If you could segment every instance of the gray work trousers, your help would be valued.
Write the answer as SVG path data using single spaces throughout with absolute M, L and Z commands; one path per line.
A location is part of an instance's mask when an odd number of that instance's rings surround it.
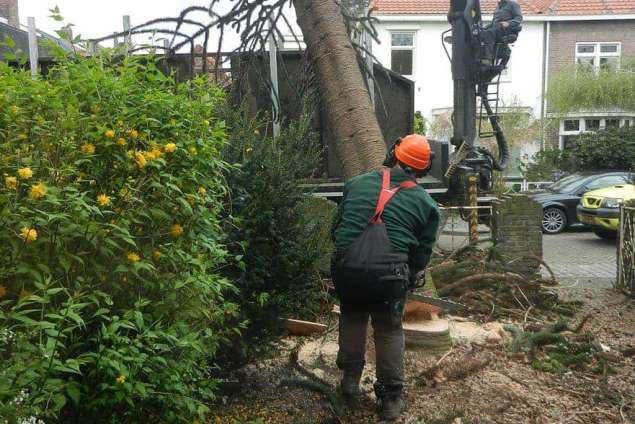
M 370 316 L 374 334 L 374 341 L 376 353 L 376 376 L 375 393 L 378 398 L 400 396 L 403 390 L 404 380 L 404 335 L 402 325 L 402 318 L 405 299 L 401 299 L 392 302 L 384 308 L 367 310 L 356 308 L 349 308 L 343 305 L 339 323 L 339 350 L 337 358 L 337 367 L 346 373 L 356 374 L 361 373 L 365 364 L 365 356 L 368 321 Z

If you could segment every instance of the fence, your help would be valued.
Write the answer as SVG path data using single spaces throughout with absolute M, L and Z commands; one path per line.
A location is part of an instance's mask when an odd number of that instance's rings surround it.
M 492 239 L 490 219 L 492 215 L 492 206 L 458 206 L 456 207 L 440 207 L 441 215 L 441 220 L 437 237 L 439 248 L 452 251 L 470 244 L 475 234 L 470 231 L 469 218 L 472 211 L 478 211 L 479 223 L 477 230 L 477 241 L 488 241 Z
M 616 288 L 626 293 L 631 296 L 635 296 L 635 207 L 622 206 L 620 212 L 620 222 L 619 241 L 617 263 L 617 273 Z

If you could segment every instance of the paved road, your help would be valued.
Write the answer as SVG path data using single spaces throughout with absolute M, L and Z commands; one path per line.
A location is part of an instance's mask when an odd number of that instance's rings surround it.
M 567 281 L 578 281 L 582 283 L 586 280 L 586 284 L 591 284 L 595 281 L 597 285 L 608 286 L 616 279 L 616 240 L 607 240 L 601 239 L 591 232 L 578 230 L 555 235 L 544 235 L 543 240 L 543 257 L 559 279 Z
M 616 240 L 602 240 L 591 232 L 583 230 L 572 230 L 556 235 L 543 235 L 543 257 L 561 283 L 583 287 L 610 287 L 616 278 Z M 439 241 L 439 246 L 445 249 L 453 250 L 467 243 L 467 225 L 462 228 L 460 223 L 455 223 L 454 235 L 447 224 L 444 232 Z M 489 234 L 481 232 L 481 238 L 488 238 Z

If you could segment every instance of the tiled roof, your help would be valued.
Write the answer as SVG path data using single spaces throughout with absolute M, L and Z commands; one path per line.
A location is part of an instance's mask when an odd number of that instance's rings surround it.
M 549 15 L 554 16 L 563 15 L 600 15 L 623 14 L 635 14 L 635 0 L 518 0 L 525 15 Z M 433 15 L 446 15 L 449 9 L 450 0 L 374 0 L 373 4 L 376 14 L 410 14 Z M 481 9 L 484 14 L 492 14 L 499 0 L 481 0 Z

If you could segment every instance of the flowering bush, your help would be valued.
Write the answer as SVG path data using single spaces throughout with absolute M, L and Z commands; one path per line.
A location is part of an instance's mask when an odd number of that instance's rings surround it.
M 45 79 L 31 79 L 28 73 L 0 64 L 0 364 L 0 415 L 10 423 L 30 419 L 66 422 L 189 422 L 205 415 L 213 395 L 214 381 L 209 378 L 215 353 L 231 331 L 236 331 L 237 306 L 224 299 L 234 288 L 216 272 L 224 262 L 223 233 L 218 216 L 226 190 L 222 175 L 227 167 L 218 154 L 226 138 L 223 122 L 213 116 L 225 100 L 222 91 L 199 80 L 180 85 L 160 73 L 152 63 L 141 64 L 130 57 L 116 64 L 106 55 L 96 58 L 61 61 Z

